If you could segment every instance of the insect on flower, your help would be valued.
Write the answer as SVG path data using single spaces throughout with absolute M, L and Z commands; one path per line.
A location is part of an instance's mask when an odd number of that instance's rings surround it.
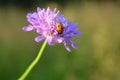
M 62 34 L 62 33 L 64 29 L 63 25 L 61 24 L 63 23 L 58 22 L 56 25 L 56 32 L 57 30 L 58 34 Z
M 71 50 L 68 45 L 68 43 L 70 43 L 72 47 L 76 49 L 78 48 L 76 44 L 74 44 L 76 43 L 72 41 L 73 36 L 80 35 L 81 33 L 78 29 L 78 24 L 68 21 L 67 18 L 65 18 L 63 14 L 59 13 L 61 12 L 55 8 L 54 10 L 51 10 L 49 6 L 46 10 L 45 8 L 41 9 L 42 8 L 38 7 L 36 12 L 30 13 L 27 14 L 27 19 L 30 24 L 27 26 L 23 27 L 23 30 L 26 31 L 30 31 L 34 30 L 39 34 L 35 39 L 36 42 L 39 42 L 45 39 L 46 39 L 49 45 L 54 45 L 55 42 L 59 43 L 63 43 L 65 47 L 67 50 L 68 51 L 70 52 Z

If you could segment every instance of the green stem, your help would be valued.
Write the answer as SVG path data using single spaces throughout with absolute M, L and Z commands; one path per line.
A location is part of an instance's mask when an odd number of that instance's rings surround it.
M 45 40 L 37 56 L 35 59 L 29 66 L 26 70 L 18 80 L 25 80 L 25 79 L 33 68 L 37 63 L 40 59 L 43 52 L 46 46 L 47 42 L 46 40 Z

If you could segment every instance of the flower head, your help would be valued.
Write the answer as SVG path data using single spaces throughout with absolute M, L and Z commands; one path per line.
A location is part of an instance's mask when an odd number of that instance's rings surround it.
M 27 15 L 27 19 L 30 24 L 30 25 L 23 27 L 24 32 L 25 31 L 29 31 L 34 30 L 40 35 L 36 37 L 35 40 L 37 42 L 39 42 L 43 40 L 43 39 L 47 39 L 47 41 L 49 45 L 53 45 L 55 42 L 59 43 L 63 43 L 65 47 L 69 52 L 70 50 L 70 49 L 68 45 L 69 42 L 73 48 L 77 48 L 77 45 L 72 41 L 72 37 L 76 35 L 80 35 L 82 33 L 78 31 L 78 25 L 74 23 L 70 22 L 65 18 L 63 14 L 60 14 L 60 13 L 56 8 L 52 11 L 49 7 L 45 10 L 44 8 L 42 9 L 38 7 L 37 10 L 37 12 L 32 13 L 28 13 Z

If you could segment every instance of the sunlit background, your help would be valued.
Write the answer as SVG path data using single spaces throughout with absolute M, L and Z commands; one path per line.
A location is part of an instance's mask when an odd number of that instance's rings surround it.
M 67 17 L 69 21 L 75 22 L 79 24 L 79 29 L 82 33 L 82 35 L 76 40 L 75 38 L 74 40 L 77 44 L 80 47 L 76 50 L 71 47 L 72 51 L 71 53 L 67 52 L 63 45 L 64 44 L 56 44 L 52 46 L 47 45 L 47 46 L 43 54 L 41 59 L 31 72 L 26 79 L 27 80 L 120 80 L 120 1 L 116 0 L 81 0 L 0 0 L 0 80 L 17 80 L 35 58 L 43 42 L 39 43 L 34 42 L 34 38 L 39 35 L 33 31 L 31 32 L 24 32 L 21 27 L 28 25 L 27 19 L 26 18 L 26 14 L 30 12 L 36 11 L 37 6 L 41 7 L 41 8 L 50 6 L 53 10 L 56 7 Z

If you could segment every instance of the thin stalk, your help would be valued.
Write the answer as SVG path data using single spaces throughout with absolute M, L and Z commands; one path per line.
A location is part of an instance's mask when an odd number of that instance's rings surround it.
M 25 79 L 28 75 L 30 72 L 38 62 L 39 61 L 44 50 L 46 46 L 47 42 L 46 40 L 45 40 L 37 56 L 34 60 L 29 66 L 26 70 L 18 80 L 25 80 Z

